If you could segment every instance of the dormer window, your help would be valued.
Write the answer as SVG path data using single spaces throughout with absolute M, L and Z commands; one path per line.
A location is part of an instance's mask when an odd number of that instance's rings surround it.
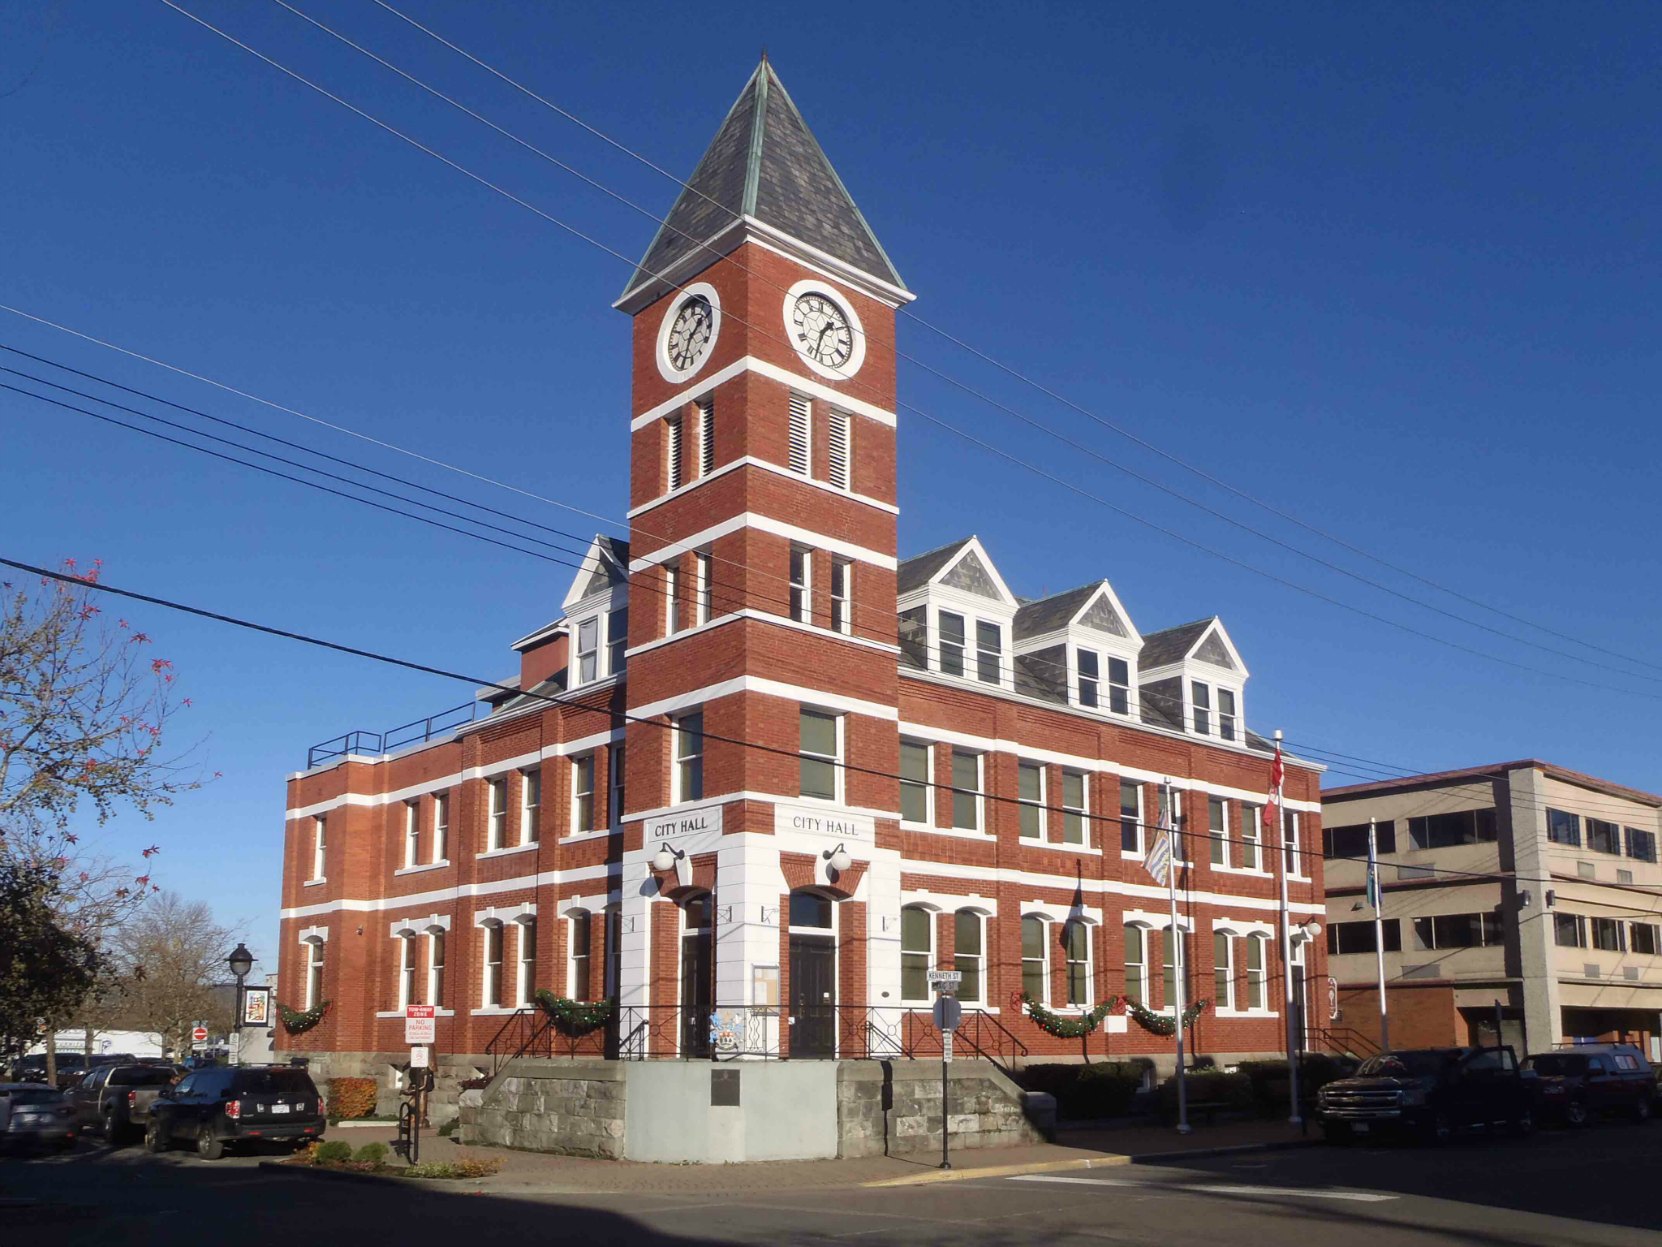
M 584 684 L 592 682 L 598 678 L 598 668 L 599 656 L 598 651 L 599 621 L 598 617 L 591 617 L 580 622 L 578 626 L 577 660 L 578 682 Z
M 608 613 L 607 624 L 608 670 L 613 673 L 620 672 L 624 668 L 628 629 L 628 613 L 626 609 L 618 609 Z
M 1198 735 L 1212 735 L 1215 715 L 1216 734 L 1221 740 L 1234 741 L 1238 738 L 1238 701 L 1236 691 L 1201 681 L 1190 681 L 1192 730 Z
M 977 621 L 977 677 L 982 683 L 1001 684 L 1002 660 L 1002 628 L 996 623 Z
M 1236 700 L 1233 691 L 1219 688 L 1217 692 L 1218 696 L 1218 712 L 1219 734 L 1222 739 L 1232 741 L 1236 739 Z
M 1126 659 L 1109 655 L 1105 657 L 1107 676 L 1106 697 L 1102 688 L 1102 675 L 1104 657 L 1094 650 L 1075 649 L 1078 704 L 1084 708 L 1106 708 L 1116 714 L 1128 714 L 1130 703 L 1130 665 Z
M 1208 684 L 1194 680 L 1191 684 L 1191 700 L 1194 731 L 1200 735 L 1211 735 L 1211 690 Z
M 942 674 L 962 677 L 965 672 L 964 656 L 966 636 L 964 615 L 943 611 L 939 615 L 940 627 L 939 663 Z

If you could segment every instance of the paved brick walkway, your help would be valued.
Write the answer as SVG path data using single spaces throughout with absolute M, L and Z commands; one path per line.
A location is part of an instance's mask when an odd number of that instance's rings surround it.
M 464 1158 L 496 1158 L 505 1162 L 499 1174 L 473 1182 L 455 1185 L 455 1189 L 548 1194 L 711 1194 L 735 1191 L 814 1189 L 942 1181 L 1007 1173 L 1127 1164 L 1158 1156 L 1225 1149 L 1297 1146 L 1303 1139 L 1284 1122 L 1237 1122 L 1197 1128 L 1185 1137 L 1169 1127 L 1130 1126 L 1107 1130 L 1063 1131 L 1056 1143 L 996 1149 L 963 1150 L 953 1154 L 953 1171 L 938 1170 L 939 1155 L 715 1165 L 679 1165 L 585 1159 L 488 1147 L 465 1147 L 429 1132 L 422 1135 L 422 1161 Z M 328 1136 L 357 1146 L 372 1141 L 391 1142 L 395 1133 L 390 1127 L 333 1129 Z

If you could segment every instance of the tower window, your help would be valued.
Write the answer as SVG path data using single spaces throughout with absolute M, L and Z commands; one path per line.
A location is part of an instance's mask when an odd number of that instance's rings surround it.
M 792 619 L 806 623 L 811 622 L 812 609 L 811 601 L 812 552 L 809 548 L 792 544 L 790 551 L 790 614 Z
M 829 418 L 829 443 L 827 476 L 829 483 L 839 489 L 848 490 L 851 486 L 851 418 L 846 412 L 832 411 Z
M 671 492 L 681 487 L 684 482 L 682 454 L 683 450 L 683 420 L 678 414 L 665 419 L 666 438 L 665 443 L 665 452 L 667 467 L 667 487 Z
M 792 392 L 789 399 L 789 431 L 788 464 L 790 470 L 804 476 L 809 475 L 811 466 L 811 406 L 809 398 Z
M 1077 650 L 1078 689 L 1079 705 L 1085 708 L 1096 708 L 1099 703 L 1099 683 L 1100 671 L 1098 655 L 1093 651 Z
M 852 564 L 848 559 L 834 558 L 832 562 L 831 599 L 831 625 L 833 630 L 846 635 L 851 632 L 851 598 Z
M 716 408 L 714 394 L 710 394 L 698 403 L 699 417 L 698 441 L 699 449 L 699 476 L 707 476 L 713 471 L 715 463 L 714 429 Z

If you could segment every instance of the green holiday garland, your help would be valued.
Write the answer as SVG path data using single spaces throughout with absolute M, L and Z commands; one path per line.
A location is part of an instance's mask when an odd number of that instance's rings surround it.
M 1042 1029 L 1056 1037 L 1068 1039 L 1084 1037 L 1094 1032 L 1106 1016 L 1116 1011 L 1121 1002 L 1121 997 L 1113 996 L 1076 1018 L 1065 1017 L 1051 1011 L 1024 991 L 1019 994 L 1020 1003 L 1025 1006 L 1028 1016 Z
M 278 1002 L 277 1008 L 285 1029 L 290 1035 L 298 1035 L 315 1027 L 325 1016 L 330 1006 L 330 1001 L 326 1000 L 310 1009 L 302 1011 L 294 1010 Z
M 609 999 L 592 1002 L 581 1002 L 557 995 L 548 989 L 538 989 L 535 994 L 536 1003 L 554 1022 L 558 1028 L 567 1033 L 581 1035 L 604 1025 L 613 1016 L 614 1002 Z
M 1172 1016 L 1150 1010 L 1140 1002 L 1127 998 L 1125 1002 L 1127 1015 L 1152 1034 L 1170 1037 L 1176 1033 L 1176 1021 Z M 1200 999 L 1183 1011 L 1183 1022 L 1185 1029 L 1191 1027 L 1196 1019 L 1211 1004 L 1208 1000 Z

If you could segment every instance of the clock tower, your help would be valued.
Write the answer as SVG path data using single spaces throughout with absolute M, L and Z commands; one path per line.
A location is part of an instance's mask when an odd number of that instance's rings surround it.
M 627 711 L 621 942 L 620 1005 L 680 1019 L 715 1015 L 710 1033 L 683 1019 L 653 1035 L 656 1050 L 698 1053 L 744 1026 L 747 1039 L 800 1055 L 834 1055 L 838 1029 L 859 1005 L 899 999 L 898 693 L 896 623 L 895 313 L 911 296 L 773 69 L 764 58 L 739 95 L 615 306 L 633 318 Z

